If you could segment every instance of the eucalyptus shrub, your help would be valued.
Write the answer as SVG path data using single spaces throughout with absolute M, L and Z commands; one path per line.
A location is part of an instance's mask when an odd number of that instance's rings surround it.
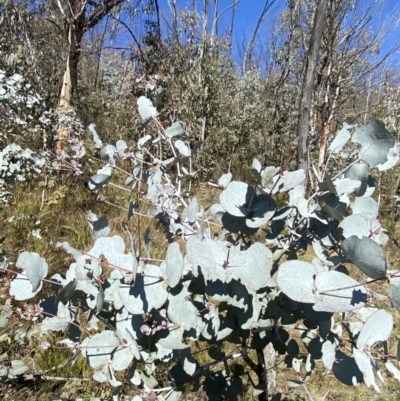
M 67 242 L 56 244 L 75 258 L 64 277 L 57 273 L 48 279 L 49 266 L 44 258 L 35 253 L 22 252 L 16 263 L 17 272 L 2 264 L 2 270 L 14 273 L 9 292 L 17 301 L 30 300 L 39 294 L 43 286 L 52 285 L 56 292 L 31 311 L 42 334 L 53 331 L 65 332 L 65 339 L 58 344 L 73 352 L 69 364 L 81 353 L 93 369 L 93 380 L 115 387 L 115 398 L 123 384 L 117 373 L 123 371 L 142 393 L 132 399 L 178 400 L 183 384 L 206 376 L 202 384 L 210 399 L 234 399 L 243 387 L 239 369 L 226 369 L 228 359 L 243 360 L 258 374 L 259 382 L 253 392 L 265 397 L 268 374 L 263 351 L 272 345 L 272 352 L 285 357 L 286 364 L 293 369 L 293 379 L 286 384 L 294 388 L 310 381 L 316 365 L 331 370 L 338 380 L 351 386 L 363 383 L 379 392 L 376 376 L 383 382 L 387 373 L 400 380 L 400 372 L 395 366 L 396 355 L 388 345 L 393 327 L 393 311 L 400 308 L 400 272 L 390 269 L 383 250 L 388 238 L 378 219 L 378 205 L 372 196 L 375 188 L 370 172 L 374 169 L 384 171 L 394 167 L 399 159 L 399 150 L 392 135 L 380 121 L 372 120 L 368 125 L 356 128 L 345 124 L 330 145 L 326 173 L 317 191 L 306 197 L 305 170 L 283 171 L 273 166 L 264 167 L 255 158 L 250 169 L 253 178 L 250 184 L 234 180 L 231 173 L 223 174 L 217 183 L 210 183 L 221 190 L 219 202 L 202 211 L 191 193 L 190 179 L 183 179 L 193 177 L 193 161 L 201 144 L 194 143 L 179 120 L 164 130 L 157 117 L 157 110 L 149 99 L 140 96 L 138 106 L 145 132 L 133 147 L 120 140 L 114 144 L 103 144 L 93 125 L 89 127 L 104 164 L 89 180 L 88 186 L 101 200 L 101 190 L 108 185 L 114 185 L 113 176 L 120 159 L 133 163 L 122 189 L 135 194 L 149 204 L 148 217 L 158 219 L 166 234 L 166 255 L 164 260 L 152 259 L 150 229 L 146 229 L 141 239 L 127 229 L 123 234 L 129 245 L 127 250 L 122 235 L 111 236 L 107 218 L 88 211 L 87 217 L 93 233 L 94 243 L 90 250 L 73 249 Z M 330 166 L 349 144 L 359 147 L 354 161 L 330 177 Z M 192 352 L 194 343 L 200 339 L 210 344 L 209 356 L 214 361 L 203 366 Z M 28 369 L 21 361 L 13 361 L 11 366 L 0 366 L 2 375 L 12 377 Z M 156 378 L 158 369 L 165 364 L 170 368 L 168 373 L 169 385 L 160 387 Z M 370 286 L 377 281 L 389 281 L 389 293 L 378 294 Z M 129 202 L 127 220 L 140 217 L 137 202 Z M 315 256 L 310 263 L 300 259 L 300 250 L 313 249 Z M 344 263 L 360 270 L 361 279 L 352 278 Z M 287 203 L 279 208 L 274 198 L 287 194 Z M 227 343 L 237 344 L 237 353 L 227 353 Z M 145 133 L 150 124 L 155 125 L 157 136 Z M 256 350 L 258 362 L 252 362 L 250 350 Z M 393 309 L 377 307 L 383 302 L 393 305 Z M 2 326 L 6 325 L 8 316 L 2 316 Z

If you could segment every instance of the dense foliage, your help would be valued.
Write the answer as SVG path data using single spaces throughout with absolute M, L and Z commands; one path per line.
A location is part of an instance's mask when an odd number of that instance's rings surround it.
M 211 399 L 233 398 L 242 390 L 241 376 L 229 371 L 208 371 L 210 365 L 202 366 L 191 353 L 191 343 L 201 339 L 213 346 L 215 365 L 232 358 L 247 358 L 250 348 L 259 353 L 270 343 L 280 355 L 287 355 L 286 362 L 299 374 L 288 385 L 297 386 L 310 380 L 313 369 L 320 362 L 346 384 L 355 385 L 362 382 L 378 391 L 373 369 L 382 377 L 378 361 L 383 356 L 374 346 L 390 339 L 393 323 L 392 313 L 376 307 L 375 302 L 385 296 L 398 309 L 399 272 L 390 270 L 382 249 L 388 239 L 378 219 L 378 204 L 372 197 L 375 186 L 370 175 L 371 169 L 388 170 L 398 162 L 399 151 L 393 137 L 377 119 L 358 129 L 345 124 L 329 147 L 329 161 L 342 153 L 348 141 L 359 146 L 356 159 L 331 179 L 327 172 L 317 191 L 306 199 L 304 182 L 306 177 L 304 170 L 284 171 L 272 166 L 265 167 L 255 158 L 251 167 L 253 185 L 234 180 L 231 173 L 222 175 L 216 185 L 221 190 L 220 201 L 201 211 L 197 200 L 183 184 L 184 176 L 193 176 L 192 161 L 199 149 L 199 143 L 192 143 L 183 123 L 176 122 L 164 130 L 157 117 L 158 113 L 150 100 L 143 96 L 138 99 L 139 113 L 144 123 L 157 125 L 158 137 L 147 133 L 130 149 L 125 141 L 104 145 L 92 124 L 91 129 L 94 145 L 105 164 L 89 179 L 88 187 L 100 195 L 105 186 L 110 185 L 119 159 L 130 161 L 132 167 L 124 171 L 127 177 L 122 188 L 130 188 L 129 192 L 145 193 L 143 200 L 149 203 L 148 216 L 158 219 L 166 234 L 166 257 L 162 262 L 152 259 L 150 229 L 143 232 L 141 248 L 127 228 L 124 234 L 129 244 L 129 251 L 120 235 L 111 236 L 107 218 L 88 211 L 87 217 L 95 243 L 90 250 L 76 249 L 66 242 L 56 244 L 75 258 L 64 277 L 57 273 L 49 279 L 56 292 L 29 313 L 42 334 L 52 331 L 66 331 L 66 339 L 60 342 L 73 353 L 71 363 L 81 352 L 94 370 L 93 378 L 119 389 L 124 383 L 115 376 L 118 371 L 127 371 L 132 383 L 143 388 L 143 396 L 167 392 L 166 399 L 176 399 L 181 393 L 183 384 L 207 374 L 203 386 Z M 49 265 L 38 253 L 22 252 L 16 263 L 19 273 L 12 270 L 3 262 L 2 271 L 16 273 L 11 282 L 10 293 L 16 301 L 25 301 L 37 296 L 48 279 Z M 170 363 L 170 386 L 159 390 L 155 376 L 160 363 Z M 11 378 L 28 369 L 21 361 L 14 360 L 11 367 L 2 366 L 3 375 Z M 368 287 L 377 280 L 390 280 L 390 290 L 388 295 L 376 294 Z M 299 251 L 312 246 L 315 256 L 310 263 L 299 259 Z M 392 362 L 392 355 L 385 351 L 386 369 L 399 378 L 400 373 Z M 360 279 L 352 278 L 344 262 L 353 264 L 366 275 Z M 240 345 L 241 351 L 234 355 L 227 355 L 223 344 L 228 341 Z M 137 202 L 131 202 L 127 211 L 127 222 L 139 214 Z M 298 342 L 290 337 L 299 330 L 308 353 L 301 353 Z M 287 205 L 279 208 L 273 197 L 289 192 Z M 265 370 L 258 374 L 260 381 L 255 392 L 265 392 Z M 263 242 L 254 240 L 261 227 L 266 234 Z M 351 338 L 345 339 L 342 333 L 345 326 Z M 184 253 L 180 239 L 185 239 Z M 80 150 L 78 160 L 86 153 Z M 76 162 L 75 173 L 81 173 Z M 352 358 L 347 355 L 351 345 Z M 2 325 L 8 324 L 5 315 Z

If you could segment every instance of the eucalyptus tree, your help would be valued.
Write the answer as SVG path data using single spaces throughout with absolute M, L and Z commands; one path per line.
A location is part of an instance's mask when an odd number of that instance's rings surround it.
M 307 144 L 309 127 L 309 122 L 313 88 L 320 43 L 322 38 L 327 1 L 325 0 L 318 0 L 313 23 L 307 57 L 306 68 L 303 82 L 297 131 L 299 139 L 298 144 L 298 167 L 307 171 L 308 163 L 308 148 Z
M 98 1 L 88 0 L 68 0 L 64 2 L 57 1 L 54 9 L 58 11 L 55 15 L 50 17 L 55 19 L 58 24 L 60 19 L 63 25 L 62 29 L 64 34 L 66 50 L 66 58 L 58 104 L 61 108 L 69 108 L 71 105 L 73 92 L 77 90 L 78 86 L 78 65 L 80 58 L 82 41 L 86 32 L 93 28 L 98 24 L 110 13 L 116 10 L 125 0 L 102 0 Z
M 312 84 L 312 105 L 310 109 L 310 120 L 304 130 L 311 145 L 310 149 L 315 150 L 315 144 L 320 143 L 316 164 L 320 179 L 323 175 L 322 169 L 330 132 L 337 128 L 336 124 L 344 120 L 354 122 L 366 111 L 365 102 L 357 103 L 364 95 L 364 82 L 369 80 L 370 84 L 368 90 L 372 91 L 378 80 L 371 78 L 383 65 L 396 49 L 396 44 L 382 52 L 382 41 L 394 33 L 397 25 L 386 19 L 382 19 L 382 8 L 385 4 L 385 0 L 372 0 L 367 2 L 347 0 L 328 0 L 324 21 L 325 25 L 318 54 L 315 77 Z M 280 105 L 286 101 L 288 89 L 296 100 L 291 102 L 291 107 L 299 101 L 300 91 L 305 75 L 305 69 L 313 20 L 316 10 L 316 2 L 311 0 L 287 1 L 287 7 L 280 13 L 280 25 L 272 42 L 274 64 L 280 76 L 275 82 L 275 96 L 277 105 L 273 110 L 279 109 Z M 286 126 L 292 127 L 295 113 L 291 113 L 292 117 L 286 122 Z
M 355 110 L 350 106 L 355 103 L 356 98 L 362 96 L 362 85 L 364 81 L 368 81 L 368 91 L 371 91 L 379 81 L 371 76 L 376 73 L 397 49 L 400 45 L 396 44 L 390 47 L 384 46 L 384 41 L 388 41 L 389 35 L 393 34 L 396 27 L 389 18 L 382 19 L 384 0 L 363 1 L 359 0 L 329 0 L 326 16 L 326 26 L 321 45 L 314 97 L 315 106 L 314 110 L 318 123 L 320 135 L 319 140 L 318 170 L 321 179 L 323 175 L 323 169 L 329 133 L 334 129 L 332 125 L 335 119 L 353 122 L 366 111 L 364 107 Z

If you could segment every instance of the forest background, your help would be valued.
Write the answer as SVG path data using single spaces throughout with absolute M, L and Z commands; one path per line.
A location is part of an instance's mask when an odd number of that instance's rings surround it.
M 204 0 L 181 1 L 175 0 L 78 0 L 56 1 L 3 0 L 0 4 L 0 78 L 3 90 L 0 94 L 0 148 L 3 152 L 11 142 L 35 152 L 51 151 L 54 157 L 70 151 L 66 142 L 71 130 L 84 132 L 91 123 L 104 143 L 120 140 L 134 143 L 144 136 L 145 128 L 137 110 L 137 101 L 142 95 L 152 99 L 158 110 L 160 123 L 165 127 L 182 120 L 191 140 L 201 142 L 201 149 L 193 162 L 196 173 L 190 179 L 199 202 L 205 206 L 217 195 L 204 183 L 217 180 L 223 173 L 232 172 L 236 178 L 245 179 L 251 175 L 247 167 L 255 157 L 265 166 L 280 166 L 282 170 L 296 169 L 298 163 L 300 101 L 303 93 L 310 42 L 318 2 L 311 0 L 286 1 Z M 380 119 L 397 139 L 400 119 L 399 24 L 399 7 L 396 1 L 372 0 L 327 0 L 321 42 L 319 46 L 311 93 L 312 100 L 307 129 L 307 173 L 310 187 L 315 189 L 323 176 L 328 144 L 343 124 L 365 124 L 372 118 Z M 8 180 L 3 170 L 0 175 L 1 220 L 4 230 L 0 235 L 2 253 L 9 260 L 16 260 L 21 249 L 45 254 L 53 261 L 54 272 L 62 271 L 65 263 L 48 244 L 53 240 L 67 240 L 79 249 L 90 246 L 91 234 L 85 227 L 87 209 L 106 210 L 107 200 L 100 207 L 84 184 L 94 168 L 88 161 L 84 176 L 58 172 L 55 176 L 29 169 L 29 179 L 22 183 Z M 389 216 L 386 225 L 396 238 L 398 174 L 394 171 L 385 177 L 378 176 L 380 209 Z M 32 359 L 42 370 L 53 368 L 54 357 L 61 364 L 64 355 L 55 351 L 49 356 L 37 348 L 33 350 Z M 11 347 L 14 353 L 29 356 L 22 343 L 13 339 Z M 56 381 L 41 387 L 44 398 L 51 391 L 62 391 Z M 69 394 L 72 398 L 81 392 L 99 395 L 96 389 L 84 390 L 72 386 Z M 117 205 L 126 207 L 124 196 L 109 193 Z M 91 377 L 82 364 L 73 373 L 84 378 Z M 4 277 L 2 299 L 6 302 L 8 280 Z M 113 209 L 114 225 L 120 224 L 118 213 Z M 293 397 L 306 397 L 301 391 Z M 21 323 L 16 317 L 15 328 Z M 24 384 L 19 390 L 28 391 Z M 9 344 L 2 349 L 9 352 Z

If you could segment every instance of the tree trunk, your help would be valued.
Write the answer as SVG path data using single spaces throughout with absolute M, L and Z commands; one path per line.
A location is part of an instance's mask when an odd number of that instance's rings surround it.
M 298 168 L 307 171 L 308 169 L 308 139 L 310 115 L 311 104 L 316 68 L 325 20 L 327 0 L 318 0 L 317 7 L 314 19 L 307 59 L 305 75 L 303 82 L 302 91 L 297 130 L 298 136 L 298 158 Z
M 85 27 L 85 7 L 83 2 L 79 1 L 69 1 L 71 17 L 65 17 L 64 21 L 67 43 L 68 41 L 68 53 L 65 68 L 62 79 L 62 84 L 59 97 L 58 106 L 63 109 L 71 108 L 73 93 L 77 93 L 78 85 L 78 72 L 77 70 L 80 57 L 81 45 Z
M 62 78 L 62 84 L 59 96 L 58 104 L 59 108 L 64 109 L 70 108 L 72 103 L 73 92 L 77 93 L 78 87 L 78 65 L 81 54 L 81 45 L 84 33 L 98 24 L 112 10 L 118 7 L 124 0 L 104 0 L 100 2 L 90 2 L 92 9 L 87 9 L 89 2 L 86 0 L 68 0 L 64 2 L 57 1 L 58 8 L 64 21 L 65 34 L 68 47 L 66 63 Z M 158 10 L 158 3 L 156 0 L 156 7 Z M 88 10 L 89 16 L 85 15 Z
M 72 99 L 74 92 L 77 93 L 78 85 L 78 65 L 80 57 L 80 50 L 83 33 L 83 26 L 78 23 L 76 27 L 71 23 L 68 27 L 68 38 L 69 46 L 66 64 L 62 79 L 62 84 L 59 99 L 58 106 L 65 109 L 70 108 L 72 103 Z

